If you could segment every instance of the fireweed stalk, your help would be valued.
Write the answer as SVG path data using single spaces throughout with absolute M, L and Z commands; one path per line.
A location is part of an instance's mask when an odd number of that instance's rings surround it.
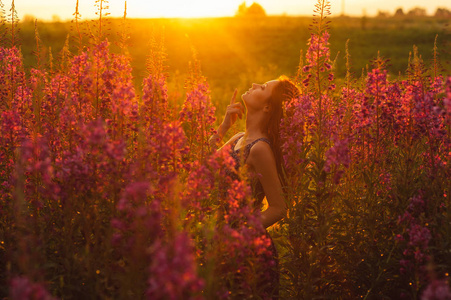
M 158 40 L 153 33 L 149 46 L 149 54 L 147 58 L 147 69 L 148 75 L 143 81 L 143 94 L 140 107 L 142 119 L 142 127 L 155 132 L 160 128 L 158 127 L 161 122 L 167 122 L 171 116 L 172 109 L 169 105 L 168 100 L 168 93 L 166 67 L 166 55 L 164 49 L 164 41 L 163 36 Z
M 403 215 L 398 217 L 398 223 L 404 223 L 405 228 L 405 233 L 397 235 L 396 239 L 404 245 L 403 258 L 399 262 L 401 275 L 408 276 L 410 281 L 413 282 L 413 291 L 417 291 L 419 286 L 427 282 L 426 271 L 426 265 L 430 259 L 429 254 L 429 244 L 432 237 L 429 229 L 424 225 L 428 223 L 427 217 L 424 213 L 428 204 L 420 194 L 411 198 L 409 201 L 409 206 Z
M 208 139 L 215 131 L 213 125 L 216 119 L 215 114 L 216 109 L 211 102 L 210 91 L 208 83 L 202 75 L 200 67 L 200 63 L 197 59 L 196 53 L 193 47 L 193 62 L 190 63 L 190 73 L 186 83 L 186 98 L 183 104 L 180 114 L 180 119 L 186 135 L 188 139 L 189 146 L 191 150 L 189 160 L 197 160 L 202 161 L 210 151 Z
M 348 139 L 340 132 L 343 126 L 337 126 L 345 110 L 340 107 L 340 103 L 334 101 L 332 93 L 335 89 L 334 78 L 328 43 L 329 37 L 326 20 L 330 6 L 328 1 L 318 1 L 315 11 L 316 15 L 308 45 L 306 60 L 302 68 L 302 93 L 299 98 L 293 99 L 286 104 L 286 115 L 282 122 L 282 133 L 285 165 L 288 171 L 288 185 L 286 198 L 292 201 L 289 205 L 289 216 L 284 222 L 282 234 L 288 237 L 286 245 L 287 256 L 284 261 L 282 273 L 290 283 L 287 287 L 287 294 L 281 297 L 312 298 L 319 295 L 325 295 L 333 291 L 332 285 L 340 283 L 337 275 L 337 281 L 329 281 L 328 277 L 338 273 L 333 267 L 337 263 L 332 251 L 331 236 L 337 227 L 335 220 L 337 214 L 334 210 L 336 196 L 333 185 L 338 183 L 343 171 L 339 169 L 340 165 L 349 166 Z

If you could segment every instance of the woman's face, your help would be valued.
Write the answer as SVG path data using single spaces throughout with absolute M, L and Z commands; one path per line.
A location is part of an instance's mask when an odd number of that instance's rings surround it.
M 273 80 L 267 82 L 263 84 L 257 84 L 253 83 L 251 88 L 247 92 L 242 95 L 242 98 L 245 104 L 248 109 L 259 110 L 264 108 L 268 104 L 268 100 L 270 97 L 274 88 L 278 84 L 278 80 Z

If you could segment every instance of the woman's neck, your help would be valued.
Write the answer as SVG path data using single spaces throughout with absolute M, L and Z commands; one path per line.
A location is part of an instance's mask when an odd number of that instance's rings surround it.
M 245 135 L 246 139 L 253 140 L 262 137 L 267 137 L 266 131 L 263 125 L 265 120 L 264 119 L 265 116 L 262 114 L 252 115 L 248 114 L 246 118 L 246 124 Z

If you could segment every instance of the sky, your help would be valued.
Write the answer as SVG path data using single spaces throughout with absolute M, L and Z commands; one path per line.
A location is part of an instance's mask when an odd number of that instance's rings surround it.
M 127 0 L 127 18 L 180 17 L 210 17 L 233 16 L 243 0 Z M 406 12 L 414 7 L 420 7 L 425 8 L 428 14 L 433 14 L 438 7 L 451 8 L 451 0 L 330 0 L 332 15 L 341 15 L 344 6 L 344 14 L 352 16 L 360 16 L 364 14 L 368 16 L 374 16 L 380 11 L 385 11 L 393 14 L 396 9 L 401 7 Z M 43 21 L 48 21 L 57 16 L 62 20 L 72 19 L 76 4 L 76 0 L 15 0 L 15 7 L 20 19 L 27 15 Z M 268 15 L 311 15 L 315 4 L 318 0 L 257 0 L 256 2 L 263 6 Z M 88 19 L 95 18 L 95 0 L 79 0 L 79 9 L 82 19 Z M 114 17 L 122 17 L 124 12 L 124 0 L 109 0 L 109 13 Z M 11 2 L 2 0 L 7 15 L 11 7 Z M 255 1 L 245 1 L 247 5 L 251 5 Z

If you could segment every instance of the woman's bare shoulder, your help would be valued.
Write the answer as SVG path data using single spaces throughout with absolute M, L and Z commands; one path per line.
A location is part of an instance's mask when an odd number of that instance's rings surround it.
M 260 164 L 261 163 L 266 163 L 274 161 L 274 155 L 271 148 L 269 144 L 263 141 L 260 141 L 251 147 L 249 155 L 248 160 L 251 164 L 254 163 Z

